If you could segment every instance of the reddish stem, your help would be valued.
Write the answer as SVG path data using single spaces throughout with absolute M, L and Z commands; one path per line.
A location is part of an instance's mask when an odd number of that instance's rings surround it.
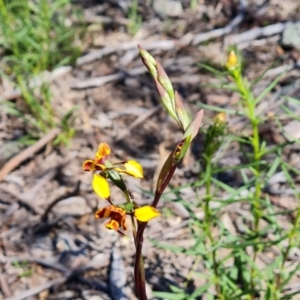
M 143 234 L 148 222 L 138 222 L 138 227 L 135 246 L 136 246 L 135 262 L 134 269 L 134 276 L 136 291 L 139 300 L 147 300 L 146 288 L 145 281 L 145 273 L 142 254 L 143 240 Z
M 139 300 L 147 300 L 146 288 L 145 281 L 145 273 L 142 254 L 143 240 L 143 234 L 148 222 L 138 222 L 138 226 L 135 243 L 136 249 L 135 261 L 134 270 L 134 276 L 136 291 Z M 177 164 L 171 167 L 167 173 L 159 189 L 160 190 L 156 190 L 154 199 L 152 205 L 154 207 L 156 207 L 163 192 L 166 187 L 170 181 L 176 169 Z

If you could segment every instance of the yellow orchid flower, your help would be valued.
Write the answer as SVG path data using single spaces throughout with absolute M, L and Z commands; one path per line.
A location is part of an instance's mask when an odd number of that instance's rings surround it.
M 127 230 L 126 221 L 126 211 L 124 208 L 112 205 L 103 208 L 96 211 L 95 217 L 99 219 L 106 218 L 111 218 L 105 225 L 107 229 L 114 230 L 118 232 L 123 235 L 126 235 L 122 232 Z M 141 222 L 147 222 L 152 219 L 160 215 L 160 213 L 153 207 L 149 205 L 134 209 L 134 215 L 137 220 Z M 129 215 L 133 213 L 128 212 Z
M 105 143 L 100 143 L 100 144 L 94 158 L 94 160 L 86 160 L 83 164 L 83 170 L 86 171 L 93 171 L 98 170 L 102 171 L 106 169 L 105 164 L 108 159 L 110 155 L 111 151 L 110 147 Z
M 129 160 L 121 162 L 116 163 L 112 163 L 108 160 L 111 153 L 111 149 L 108 144 L 104 143 L 100 143 L 100 144 L 93 160 L 86 160 L 83 164 L 83 170 L 86 171 L 93 171 L 91 172 L 99 171 L 99 174 L 94 174 L 92 185 L 93 189 L 98 196 L 103 199 L 110 201 L 110 190 L 107 178 L 112 179 L 113 175 L 113 171 L 121 174 L 125 174 L 134 177 L 139 178 L 143 178 L 143 170 L 141 165 L 137 162 L 133 160 Z M 123 165 L 123 168 L 119 167 Z

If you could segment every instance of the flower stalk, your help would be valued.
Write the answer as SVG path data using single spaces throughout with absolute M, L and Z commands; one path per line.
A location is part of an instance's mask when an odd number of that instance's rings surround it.
M 201 126 L 203 115 L 203 109 L 198 112 L 193 120 L 191 119 L 190 115 L 186 109 L 180 96 L 177 91 L 175 91 L 169 78 L 160 64 L 145 50 L 139 45 L 139 52 L 143 62 L 148 69 L 154 81 L 163 105 L 168 113 L 177 123 L 181 128 L 183 133 L 183 137 L 177 144 L 165 162 L 158 177 L 154 198 L 151 206 L 155 209 L 158 204 L 162 194 L 172 178 L 174 173 L 180 162 L 186 153 L 193 139 L 197 134 Z M 145 274 L 142 254 L 143 238 L 144 231 L 147 225 L 147 222 L 142 223 L 138 221 L 138 227 L 136 239 L 136 251 L 134 273 L 136 290 L 138 298 L 141 300 L 146 300 L 147 298 L 145 286 Z
M 253 197 L 252 208 L 254 219 L 254 225 L 253 232 L 254 236 L 257 236 L 259 231 L 259 226 L 262 215 L 261 201 L 262 185 L 260 175 L 260 160 L 264 152 L 263 145 L 260 144 L 259 128 L 260 120 L 256 113 L 256 109 L 257 103 L 256 99 L 253 94 L 247 81 L 243 78 L 242 73 L 241 60 L 233 49 L 229 54 L 227 60 L 226 66 L 228 71 L 236 86 L 241 98 L 241 103 L 245 112 L 247 117 L 250 121 L 252 129 L 252 135 L 249 139 L 253 149 L 253 154 L 252 159 L 254 163 L 253 167 L 251 169 L 254 176 L 254 182 L 255 189 Z M 254 299 L 255 281 L 252 279 L 256 276 L 254 267 L 251 271 L 251 282 L 252 290 L 251 299 Z M 256 242 L 253 248 L 253 255 L 252 259 L 255 261 L 259 250 Z
M 205 135 L 204 147 L 203 152 L 203 167 L 205 171 L 205 186 L 204 209 L 204 222 L 203 226 L 205 234 L 208 238 L 209 244 L 210 249 L 207 249 L 207 253 L 209 253 L 212 263 L 215 280 L 215 289 L 219 300 L 220 299 L 224 299 L 223 296 L 220 283 L 219 264 L 217 258 L 216 241 L 212 233 L 211 226 L 214 222 L 213 217 L 213 212 L 210 205 L 213 198 L 211 187 L 212 186 L 213 168 L 214 167 L 213 162 L 214 155 L 219 148 L 222 142 L 221 137 L 225 135 L 226 121 L 226 115 L 223 111 L 215 117 L 214 122 L 208 129 Z
M 182 130 L 183 134 L 182 139 L 175 145 L 174 149 L 170 154 L 162 168 L 158 179 L 153 201 L 151 205 L 140 207 L 134 202 L 123 178 L 125 175 L 137 178 L 143 178 L 143 171 L 142 167 L 138 162 L 131 160 L 113 163 L 109 160 L 111 152 L 110 147 L 105 143 L 100 144 L 93 160 L 86 160 L 83 164 L 83 170 L 93 172 L 92 186 L 95 193 L 102 199 L 107 201 L 109 205 L 96 211 L 95 217 L 99 219 L 109 219 L 105 225 L 107 229 L 114 230 L 118 232 L 121 236 L 126 236 L 127 225 L 126 224 L 126 216 L 129 215 L 131 219 L 136 250 L 134 270 L 134 277 L 137 297 L 141 300 L 147 300 L 146 288 L 144 264 L 142 255 L 142 251 L 144 236 L 144 231 L 147 225 L 150 220 L 159 216 L 160 212 L 156 209 L 162 194 L 172 178 L 175 171 L 188 149 L 192 141 L 197 134 L 201 125 L 204 110 L 200 110 L 195 116 L 193 120 L 186 109 L 180 96 L 174 89 L 170 80 L 163 68 L 146 50 L 138 45 L 141 58 L 154 80 L 163 105 L 170 116 L 175 120 Z M 114 204 L 110 191 L 110 184 L 113 184 L 123 192 L 126 202 L 118 205 Z

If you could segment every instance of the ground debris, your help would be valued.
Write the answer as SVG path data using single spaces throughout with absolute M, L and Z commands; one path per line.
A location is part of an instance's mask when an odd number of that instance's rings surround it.
M 106 205 L 92 193 L 91 174 L 82 172 L 82 162 L 92 156 L 101 141 L 112 145 L 115 162 L 133 158 L 144 165 L 145 180 L 128 182 L 136 201 L 142 204 L 150 204 L 150 191 L 155 188 L 160 168 L 174 145 L 182 135 L 173 120 L 167 117 L 161 106 L 155 88 L 138 56 L 137 43 L 153 54 L 165 68 L 176 88 L 189 105 L 193 113 L 199 110 L 199 103 L 231 110 L 240 100 L 235 92 L 222 92 L 211 86 L 219 82 L 198 63 L 225 64 L 226 45 L 235 42 L 245 57 L 245 73 L 251 80 L 267 70 L 264 77 L 255 87 L 255 94 L 259 95 L 276 76 L 285 72 L 280 80 L 280 86 L 261 102 L 260 111 L 268 126 L 262 126 L 259 133 L 271 146 L 283 142 L 275 126 L 274 116 L 281 118 L 282 104 L 294 111 L 297 103 L 288 101 L 285 97 L 297 97 L 299 90 L 299 58 L 290 46 L 285 48 L 285 39 L 281 40 L 281 32 L 285 37 L 289 19 L 297 16 L 293 0 L 275 1 L 247 1 L 247 6 L 235 5 L 236 1 L 199 1 L 195 10 L 191 9 L 189 1 L 174 1 L 182 6 L 168 18 L 162 18 L 155 7 L 144 5 L 138 8 L 144 22 L 134 38 L 125 31 L 129 21 L 124 9 L 118 8 L 113 0 L 97 6 L 85 4 L 84 22 L 89 24 L 86 40 L 82 41 L 87 50 L 72 67 L 62 67 L 48 74 L 54 105 L 62 116 L 67 111 L 77 105 L 77 116 L 74 126 L 76 133 L 69 148 L 61 146 L 53 147 L 50 142 L 60 133 L 60 129 L 55 129 L 42 137 L 35 145 L 28 147 L 14 145 L 16 137 L 26 134 L 27 123 L 0 109 L 0 248 L 0 299 L 11 300 L 26 299 L 87 299 L 91 300 L 136 299 L 132 279 L 134 249 L 132 237 L 123 240 L 114 232 L 106 230 L 103 223 L 94 218 L 95 209 Z M 175 193 L 168 190 L 166 196 L 157 208 L 164 214 L 157 222 L 150 222 L 144 244 L 145 267 L 149 293 L 156 290 L 169 292 L 169 286 L 185 287 L 188 293 L 204 283 L 204 278 L 195 276 L 186 281 L 192 269 L 206 276 L 203 260 L 195 265 L 196 255 L 187 256 L 154 246 L 153 240 L 185 250 L 195 244 L 189 229 L 191 213 L 201 222 L 205 212 L 199 207 L 191 210 L 190 205 L 203 198 L 204 190 L 196 187 L 188 187 Z M 280 226 L 288 228 L 290 219 L 296 218 L 295 211 L 288 216 L 280 215 L 280 209 L 295 210 L 298 204 L 291 190 L 286 186 L 287 180 L 282 172 L 274 172 L 264 190 L 274 207 Z M 234 235 L 246 233 L 250 217 L 248 203 L 232 203 L 224 208 L 222 202 L 227 200 L 225 192 L 214 205 L 219 209 L 225 230 Z M 218 150 L 221 171 L 217 179 L 237 189 L 242 181 L 237 172 L 225 170 L 243 163 L 238 150 L 238 142 L 232 141 L 230 147 Z M 198 162 L 201 156 L 201 137 L 194 144 L 186 160 L 175 173 L 172 188 L 178 188 L 198 179 L 201 168 Z M 245 120 L 236 107 L 228 117 L 229 130 L 233 133 L 240 132 L 247 137 L 249 130 L 245 125 Z M 299 122 L 284 117 L 282 129 L 286 135 L 287 143 L 299 139 Z M 4 101 L 20 101 L 21 93 L 3 80 L 0 84 L 0 92 Z M 295 168 L 299 168 L 299 145 L 290 143 L 283 155 Z M 262 267 L 271 262 L 279 249 L 272 248 L 257 260 Z M 289 258 L 292 263 L 299 261 L 299 249 L 295 247 Z M 206 110 L 204 124 L 210 124 L 216 113 Z M 296 280 L 285 288 L 291 292 L 300 290 Z M 112 194 L 121 199 L 122 194 L 112 187 Z M 274 162 L 274 157 L 266 154 L 266 162 Z M 250 188 L 243 191 L 245 198 L 252 192 Z M 94 33 L 91 25 L 102 23 Z M 266 236 L 272 241 L 272 234 L 266 231 Z M 225 257 L 229 254 L 224 250 L 221 257 Z M 278 60 L 278 66 L 271 65 Z M 284 87 L 291 87 L 286 93 Z M 268 225 L 262 222 L 262 229 Z

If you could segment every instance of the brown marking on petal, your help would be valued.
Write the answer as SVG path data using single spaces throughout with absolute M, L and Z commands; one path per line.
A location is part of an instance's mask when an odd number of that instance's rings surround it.
M 116 221 L 117 223 L 118 221 L 119 226 L 122 227 L 124 226 L 122 226 L 124 222 L 123 220 L 125 219 L 125 216 L 121 215 L 117 213 L 116 213 L 112 215 L 111 218 L 112 219 Z
M 109 158 L 111 151 L 111 150 L 108 144 L 104 143 L 100 143 L 98 147 L 98 149 L 96 153 L 95 158 L 94 160 L 95 164 L 102 163 L 103 165 L 105 161 Z
M 120 227 L 121 227 L 125 230 L 127 229 L 126 224 L 126 213 L 124 209 L 117 207 L 112 208 L 114 209 L 114 213 L 111 217 L 118 222 Z
M 176 159 L 178 156 L 179 156 L 184 142 L 184 140 L 182 140 L 182 141 L 178 143 L 177 147 L 176 147 L 174 155 Z
M 91 160 L 86 160 L 83 164 L 83 170 L 86 171 L 90 171 L 94 170 L 94 162 Z
M 114 206 L 110 205 L 112 206 L 109 206 L 109 208 L 111 211 L 116 213 L 120 215 L 121 216 L 125 216 L 126 214 L 125 210 L 119 207 Z
M 118 230 L 120 226 L 118 222 L 117 221 L 112 219 L 111 221 L 110 219 L 110 221 L 105 224 L 107 225 L 105 225 L 107 229 L 114 230 Z
M 102 171 L 106 170 L 106 167 L 104 165 L 95 163 L 94 165 L 94 169 L 98 171 Z
M 100 209 L 95 212 L 95 217 L 98 218 L 103 218 L 105 211 L 105 209 Z
M 110 206 L 103 208 L 96 211 L 95 216 L 97 218 L 106 218 L 111 217 L 112 213 L 110 209 Z
M 106 207 L 101 209 L 97 210 L 95 214 L 96 218 L 105 218 L 110 217 L 114 219 L 117 218 L 123 218 L 126 214 L 125 210 L 121 208 L 117 207 L 113 205 L 110 205 Z

